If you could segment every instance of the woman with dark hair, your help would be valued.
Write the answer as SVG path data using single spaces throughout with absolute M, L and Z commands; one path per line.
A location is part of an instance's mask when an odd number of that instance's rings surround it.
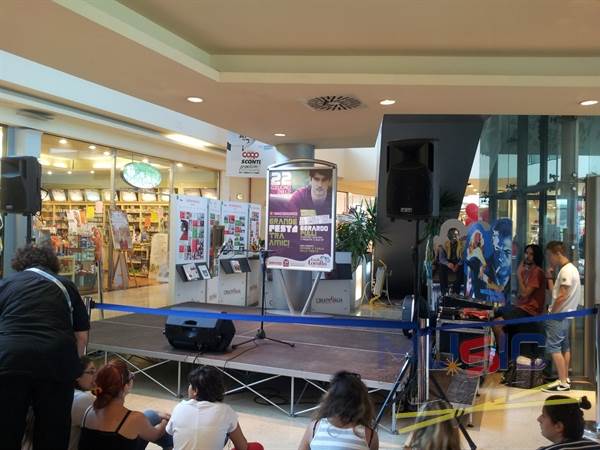
M 545 447 L 541 447 L 537 450 L 575 450 L 579 449 L 592 450 L 600 450 L 600 444 L 588 440 L 583 438 L 584 426 L 584 419 L 582 409 L 586 410 L 591 408 L 591 404 L 585 396 L 579 400 L 567 396 L 559 395 L 552 395 L 547 398 L 543 407 L 541 415 L 537 419 L 540 425 L 541 433 L 546 439 L 550 440 L 553 444 Z
M 16 272 L 0 281 L 0 405 L 11 405 L 0 409 L 0 422 L 2 426 L 2 444 L 9 448 L 19 448 L 23 437 L 27 413 L 31 405 L 35 417 L 33 435 L 33 448 L 65 449 L 69 443 L 74 380 L 81 375 L 82 369 L 79 359 L 86 345 L 89 320 L 83 301 L 72 281 L 57 275 L 59 271 L 59 262 L 52 248 L 30 245 L 16 250 L 11 266 Z
M 165 427 L 170 416 L 166 414 L 160 414 L 161 422 L 153 427 L 143 413 L 127 409 L 124 405 L 125 396 L 132 390 L 134 376 L 129 371 L 125 362 L 118 360 L 112 360 L 101 368 L 96 375 L 94 392 L 96 397 L 93 403 L 84 414 L 81 426 L 81 432 L 78 449 L 83 450 L 135 450 L 144 449 L 149 441 L 155 442 L 165 448 L 173 447 L 171 442 L 158 442 L 165 434 Z
M 237 450 L 262 450 L 263 446 L 258 443 L 248 443 L 240 427 L 237 414 L 230 406 L 223 403 L 225 389 L 222 377 L 217 369 L 207 366 L 202 366 L 191 371 L 188 377 L 189 384 L 188 391 L 189 399 L 181 402 L 174 408 L 171 418 L 167 426 L 167 432 L 173 436 L 174 450 L 221 450 L 230 439 Z
M 95 386 L 96 367 L 92 359 L 83 355 L 80 359 L 83 371 L 80 377 L 75 380 L 74 387 L 74 395 L 71 413 L 71 426 L 69 450 L 77 450 L 80 436 L 82 419 L 85 412 L 93 403 L 95 398 L 91 391 Z
M 460 450 L 460 438 L 458 431 L 456 419 L 445 420 L 428 426 L 423 426 L 412 433 L 407 440 L 404 448 L 408 450 Z M 433 411 L 452 411 L 452 406 L 443 400 L 438 400 L 425 403 L 420 409 L 416 423 L 421 423 L 433 417 L 426 412 Z
M 374 418 L 373 407 L 369 397 L 367 388 L 361 380 L 359 375 L 344 371 L 340 371 L 333 376 L 329 389 L 324 395 L 314 419 L 306 430 L 298 450 L 315 450 L 336 448 L 336 450 L 348 450 L 353 449 L 376 450 L 380 447 L 377 433 L 371 426 Z
M 496 311 L 495 317 L 506 320 L 532 317 L 540 315 L 544 312 L 546 282 L 543 267 L 543 253 L 541 247 L 535 244 L 526 245 L 522 259 L 517 270 L 517 278 L 519 289 L 516 304 L 503 306 Z M 498 325 L 492 327 L 498 344 L 504 341 L 503 332 L 507 331 L 509 335 L 508 343 L 515 332 L 522 332 L 539 333 L 539 329 L 538 324 L 532 323 L 509 327 Z M 537 356 L 536 351 L 530 349 L 528 357 L 533 357 Z M 511 359 L 516 356 L 518 355 L 511 355 Z M 509 347 L 505 350 L 510 351 Z

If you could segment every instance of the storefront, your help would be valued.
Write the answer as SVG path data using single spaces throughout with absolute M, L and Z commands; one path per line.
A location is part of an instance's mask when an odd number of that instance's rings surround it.
M 61 274 L 72 278 L 82 293 L 96 292 L 98 288 L 98 266 L 102 261 L 103 288 L 114 289 L 141 286 L 168 281 L 164 273 L 160 274 L 160 267 L 168 264 L 165 253 L 152 246 L 164 248 L 168 244 L 169 200 L 172 193 L 218 198 L 218 175 L 217 171 L 95 144 L 43 133 L 40 160 L 42 167 L 42 212 L 35 218 L 34 226 L 38 239 L 51 241 L 61 261 Z M 124 256 L 129 277 L 123 277 L 113 269 L 118 255 L 114 250 L 110 211 L 117 209 L 125 212 L 132 245 Z M 125 166 L 133 162 L 147 164 L 159 174 L 153 187 L 144 189 L 135 188 L 126 182 L 122 175 Z
M 525 245 L 535 242 L 543 247 L 551 240 L 563 241 L 570 253 L 569 257 L 579 269 L 583 284 L 585 276 L 585 177 L 600 174 L 600 117 L 518 116 L 492 116 L 486 122 L 481 136 L 479 153 L 475 163 L 475 177 L 471 179 L 465 195 L 472 199 L 474 195 L 479 197 L 479 218 L 488 221 L 507 216 L 513 220 L 513 276 Z M 586 345 L 573 346 L 573 368 L 576 375 L 584 374 L 587 359 L 593 349 L 591 343 L 585 342 L 585 319 L 573 319 L 571 342 L 582 342 Z M 513 282 L 513 294 L 516 294 L 517 283 Z

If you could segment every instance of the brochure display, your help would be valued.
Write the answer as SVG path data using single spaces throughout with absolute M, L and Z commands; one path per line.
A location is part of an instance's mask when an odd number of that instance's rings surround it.
M 224 227 L 224 243 L 220 258 L 219 289 L 219 303 L 229 305 L 246 306 L 246 292 L 247 286 L 246 273 L 250 271 L 247 258 L 249 226 L 249 203 L 233 202 L 222 202 L 221 222 Z
M 169 269 L 169 282 L 171 303 L 179 303 L 190 301 L 205 302 L 206 298 L 206 289 L 200 265 L 205 265 L 208 261 L 208 200 L 203 197 L 175 195 L 171 197 L 170 208 L 171 215 L 170 230 L 170 247 L 173 255 Z
M 261 295 L 260 289 L 261 283 L 261 265 L 258 256 L 258 251 L 260 248 L 261 208 L 260 204 L 250 204 L 249 205 L 249 236 L 248 240 L 249 244 L 248 261 L 251 270 L 247 274 L 247 285 L 246 289 L 247 305 L 258 305 L 260 301 Z
M 214 246 L 216 244 L 211 242 L 209 247 L 211 250 L 211 262 L 210 266 L 212 271 L 212 277 L 206 281 L 206 299 L 207 303 L 219 303 L 219 282 L 220 266 L 218 260 L 220 248 Z M 208 214 L 209 230 L 212 230 L 215 225 L 221 225 L 221 213 L 222 203 L 220 200 L 208 199 Z

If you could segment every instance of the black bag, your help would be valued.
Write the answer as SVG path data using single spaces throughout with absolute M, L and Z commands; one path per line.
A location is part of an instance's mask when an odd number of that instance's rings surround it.
M 526 389 L 532 389 L 544 384 L 544 378 L 543 373 L 544 365 L 536 365 L 534 360 L 532 358 L 530 366 L 518 364 L 514 361 L 510 362 L 507 371 L 504 376 L 504 383 L 508 386 Z

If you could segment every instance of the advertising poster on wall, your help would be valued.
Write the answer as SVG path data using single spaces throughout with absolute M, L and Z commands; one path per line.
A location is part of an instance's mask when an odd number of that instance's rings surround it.
M 160 282 L 168 282 L 169 273 L 168 262 L 168 233 L 157 233 L 152 236 L 151 243 L 149 278 L 154 279 Z
M 465 291 L 467 297 L 498 303 L 506 303 L 510 296 L 510 283 L 512 259 L 512 223 L 510 219 L 502 218 L 489 225 L 484 222 L 477 222 L 470 225 L 467 232 L 464 255 L 465 265 Z
M 249 251 L 256 253 L 260 250 L 260 235 L 261 213 L 261 206 L 258 204 L 249 204 Z
M 248 250 L 247 234 L 248 230 L 248 204 L 236 202 L 222 202 L 222 224 L 224 227 L 224 246 L 225 250 L 222 255 L 224 257 L 232 257 L 242 255 Z
M 319 271 L 332 271 L 334 263 L 334 237 L 335 215 L 334 168 L 307 168 L 273 169 L 269 170 L 268 181 L 267 217 L 268 222 L 267 237 L 267 248 L 272 253 L 267 260 L 267 268 Z
M 228 133 L 226 171 L 227 176 L 236 177 L 265 178 L 268 166 L 275 163 L 277 151 L 273 146 L 262 143 L 252 138 L 234 133 Z
M 118 209 L 112 209 L 109 214 L 110 220 L 111 231 L 113 242 L 113 248 L 116 250 L 128 250 L 132 248 L 132 239 L 130 231 L 126 212 Z
M 200 197 L 195 197 L 177 196 L 173 202 L 176 208 L 173 212 L 179 223 L 175 248 L 175 256 L 176 264 L 181 264 L 193 262 L 207 262 L 207 246 L 206 242 L 207 234 L 207 200 Z

